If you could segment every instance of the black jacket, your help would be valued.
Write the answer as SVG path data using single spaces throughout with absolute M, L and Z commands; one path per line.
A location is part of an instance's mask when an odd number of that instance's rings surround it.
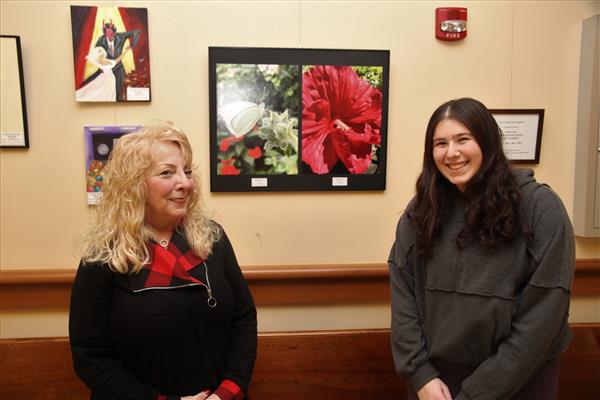
M 225 232 L 214 245 L 212 253 L 207 260 L 189 269 L 189 275 L 206 284 L 206 270 L 212 293 L 218 304 L 213 308 L 209 307 L 206 285 L 185 286 L 175 283 L 162 288 L 133 292 L 139 286 L 140 276 L 148 272 L 143 269 L 136 275 L 125 275 L 113 272 L 104 264 L 80 264 L 72 290 L 69 323 L 70 339 L 75 371 L 92 392 L 92 399 L 156 399 L 159 394 L 180 396 L 193 395 L 207 389 L 213 391 L 225 380 L 234 381 L 246 394 L 256 356 L 257 321 L 254 303 Z M 182 254 L 189 248 L 183 235 L 175 234 L 171 241 Z

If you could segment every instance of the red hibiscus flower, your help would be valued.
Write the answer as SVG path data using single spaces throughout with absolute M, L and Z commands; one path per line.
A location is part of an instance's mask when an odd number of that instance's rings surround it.
M 219 174 L 222 175 L 239 175 L 241 171 L 236 168 L 233 164 L 235 161 L 234 157 L 233 159 L 228 159 L 220 160 L 220 167 Z
M 258 146 L 257 146 L 252 149 L 248 149 L 248 155 L 254 159 L 257 159 L 261 157 L 262 155 L 262 149 Z
M 359 77 L 351 67 L 319 65 L 303 73 L 302 102 L 302 160 L 309 165 L 312 171 L 317 174 L 327 174 L 340 159 L 350 173 L 361 174 L 370 166 L 372 159 L 372 145 L 379 145 L 381 141 L 381 106 L 382 96 L 381 92 Z
M 221 140 L 220 144 L 219 145 L 219 150 L 222 152 L 226 152 L 232 144 L 240 141 L 243 140 L 243 136 L 238 138 L 234 136 L 230 136 Z

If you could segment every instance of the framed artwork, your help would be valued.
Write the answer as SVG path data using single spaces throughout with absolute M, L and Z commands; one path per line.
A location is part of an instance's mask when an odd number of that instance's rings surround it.
M 524 163 L 535 164 L 539 163 L 544 114 L 544 109 L 490 109 L 490 112 L 497 122 L 502 132 L 503 148 L 505 154 L 508 159 L 515 163 Z
M 71 6 L 71 19 L 74 63 L 75 97 L 77 102 L 151 102 L 150 75 L 150 65 L 147 8 L 128 8 L 112 6 L 99 7 L 91 6 Z
M 314 191 L 385 190 L 389 70 L 389 50 L 351 50 L 209 47 L 210 150 L 211 192 L 276 191 Z
M 29 148 L 25 90 L 20 36 L 16 36 L 0 35 L 0 146 L 1 148 Z
M 98 203 L 102 195 L 102 190 L 104 182 L 103 170 L 107 162 L 117 140 L 122 136 L 141 128 L 141 126 L 85 126 L 84 131 L 85 154 L 86 172 L 86 181 L 87 203 L 93 205 Z

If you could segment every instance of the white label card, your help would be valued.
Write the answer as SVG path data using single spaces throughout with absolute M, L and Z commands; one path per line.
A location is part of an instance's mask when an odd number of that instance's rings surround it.
M 99 202 L 103 194 L 101 193 L 103 192 L 88 192 L 87 195 L 87 204 L 90 205 L 97 205 Z
M 348 178 L 346 177 L 332 177 L 332 186 L 348 186 Z
M 268 185 L 268 179 L 266 178 L 251 178 L 251 186 L 254 187 L 267 187 Z
M 506 156 L 510 160 L 535 160 L 536 144 L 539 120 L 539 115 L 535 114 L 530 115 L 512 114 L 496 114 L 493 115 L 502 131 L 503 150 Z
M 127 87 L 127 101 L 149 101 L 150 97 L 150 92 L 149 88 L 145 88 L 141 87 L 138 88 L 134 87 Z
M 25 145 L 25 138 L 23 134 L 22 133 L 18 133 L 2 132 L 1 136 L 0 137 L 1 138 L 0 145 L 5 146 L 18 146 Z

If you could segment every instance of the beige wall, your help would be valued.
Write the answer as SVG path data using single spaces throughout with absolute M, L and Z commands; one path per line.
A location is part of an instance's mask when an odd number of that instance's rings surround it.
M 203 176 L 206 204 L 227 230 L 242 265 L 385 262 L 398 216 L 412 195 L 421 160 L 424 129 L 432 110 L 447 99 L 465 96 L 478 98 L 491 108 L 542 108 L 546 109 L 540 163 L 534 167 L 538 180 L 551 184 L 572 215 L 581 21 L 600 12 L 599 1 L 463 1 L 459 2 L 349 1 L 234 1 L 128 2 L 10 1 L 0 2 L 1 33 L 20 35 L 22 40 L 29 125 L 30 150 L 0 150 L 0 265 L 2 269 L 76 267 L 77 261 L 72 252 L 73 242 L 90 217 L 84 190 L 83 125 L 143 124 L 157 118 L 172 120 L 189 134 Z M 383 192 L 349 193 L 255 193 L 237 194 L 209 193 L 208 104 L 207 46 L 230 46 L 391 49 L 387 190 Z M 151 57 L 152 100 L 150 104 L 87 104 L 75 103 L 69 4 L 86 5 L 105 4 L 148 8 Z M 384 304 L 358 307 L 264 307 L 259 310 L 261 330 L 311 329 L 388 326 L 390 309 Z M 66 335 L 66 313 L 3 313 L 0 337 Z M 452 44 L 434 39 L 434 8 L 447 5 L 466 6 L 470 15 L 467 40 Z M 576 321 L 600 321 L 600 299 L 575 299 L 571 314 Z M 599 240 L 577 238 L 577 258 L 600 258 Z

